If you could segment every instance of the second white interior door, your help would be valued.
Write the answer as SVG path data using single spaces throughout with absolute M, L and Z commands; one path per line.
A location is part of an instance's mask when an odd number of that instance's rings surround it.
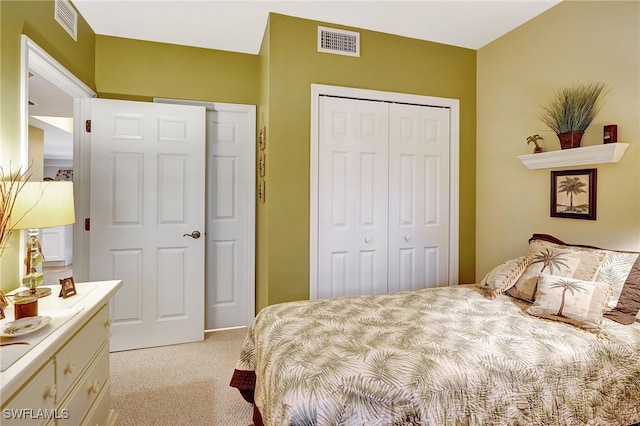
M 319 100 L 318 183 L 318 298 L 409 290 L 449 284 L 449 159 L 450 125 L 448 108 L 400 104 L 323 96 Z
M 255 107 L 246 105 L 215 104 L 207 107 L 207 185 L 206 288 L 205 329 L 216 329 L 249 325 L 254 316 L 255 302 L 255 230 L 255 193 L 254 189 L 255 175 Z
M 254 318 L 255 308 L 255 193 L 256 106 L 252 105 L 167 99 L 157 98 L 157 102 L 164 103 L 205 106 L 206 113 L 206 241 L 205 329 L 218 329 L 249 325 Z

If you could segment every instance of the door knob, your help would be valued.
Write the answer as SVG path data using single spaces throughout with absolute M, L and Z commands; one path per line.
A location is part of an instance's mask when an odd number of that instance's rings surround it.
M 365 237 L 364 241 L 366 242 L 364 243 L 370 243 L 372 241 L 371 237 Z
M 409 235 L 405 235 L 404 239 L 406 240 L 404 241 L 409 241 L 411 240 L 411 236 Z
M 183 238 L 184 236 L 188 236 L 194 239 L 196 239 L 200 238 L 201 234 L 199 231 L 195 230 L 190 234 L 183 234 Z

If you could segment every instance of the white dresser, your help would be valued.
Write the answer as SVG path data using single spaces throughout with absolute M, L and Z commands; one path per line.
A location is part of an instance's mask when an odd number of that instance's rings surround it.
M 51 321 L 39 330 L 20 336 L 0 338 L 0 344 L 29 341 L 29 345 L 0 346 L 0 357 L 4 370 L 0 372 L 1 398 L 0 425 L 115 425 L 116 415 L 111 406 L 109 371 L 109 343 L 110 333 L 109 300 L 122 285 L 121 281 L 76 283 L 77 295 L 64 299 L 58 296 L 61 286 L 52 286 L 52 295 L 39 299 L 39 315 L 52 317 Z M 5 324 L 15 318 L 11 304 L 0 324 Z

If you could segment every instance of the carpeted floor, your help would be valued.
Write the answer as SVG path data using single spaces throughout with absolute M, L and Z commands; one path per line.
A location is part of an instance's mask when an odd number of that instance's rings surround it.
M 246 402 L 235 388 L 228 386 L 246 332 L 246 328 L 207 332 L 203 342 L 110 353 L 112 404 L 118 415 L 116 425 L 171 425 L 244 426 L 252 424 L 252 405 Z

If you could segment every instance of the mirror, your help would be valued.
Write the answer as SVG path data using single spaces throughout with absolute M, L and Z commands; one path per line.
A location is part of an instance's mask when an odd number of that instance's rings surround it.
M 28 143 L 29 157 L 33 162 L 33 180 L 73 181 L 73 98 L 33 70 L 29 69 L 28 76 L 28 112 L 29 134 Z M 44 285 L 60 284 L 58 279 L 73 276 L 73 224 L 42 229 L 40 238 L 44 260 L 42 267 L 45 278 Z

